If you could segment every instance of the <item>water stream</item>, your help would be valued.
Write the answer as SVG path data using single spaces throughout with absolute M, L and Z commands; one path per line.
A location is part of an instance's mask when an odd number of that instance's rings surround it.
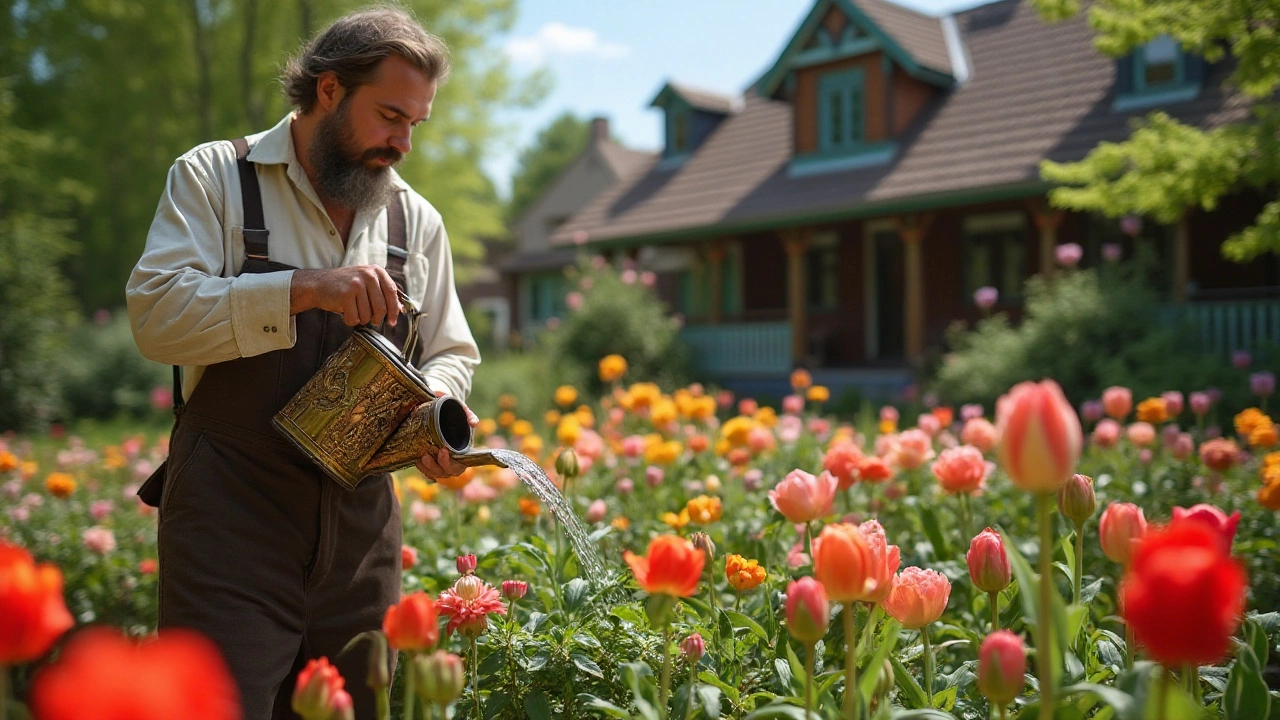
M 505 449 L 490 450 L 495 457 L 514 471 L 540 501 L 551 510 L 560 527 L 566 534 L 578 560 L 578 565 L 585 580 L 593 587 L 602 587 L 608 579 L 608 574 L 602 558 L 588 531 L 573 509 L 570 503 L 550 480 L 539 465 L 521 453 Z

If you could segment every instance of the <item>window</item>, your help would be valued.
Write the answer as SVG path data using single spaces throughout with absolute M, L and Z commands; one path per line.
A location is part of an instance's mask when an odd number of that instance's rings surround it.
M 1138 90 L 1155 89 L 1177 85 L 1181 82 L 1181 50 L 1177 42 L 1168 35 L 1161 35 L 1138 50 L 1135 59 L 1135 86 Z
M 838 153 L 857 149 L 864 141 L 864 118 L 863 71 L 857 68 L 826 73 L 819 80 L 819 134 L 821 151 Z
M 1019 213 L 1004 214 L 967 218 L 964 226 L 963 257 L 964 289 L 966 302 L 972 303 L 974 290 L 988 286 L 997 288 L 1001 301 L 1019 301 L 1023 295 L 1023 283 L 1028 274 L 1028 244 L 1025 217 Z
M 685 152 L 687 141 L 687 127 L 688 119 L 686 113 L 676 110 L 673 119 L 673 129 L 671 147 L 672 152 L 676 154 Z
M 813 237 L 806 255 L 806 264 L 807 304 L 810 310 L 831 310 L 838 307 L 838 284 L 839 256 L 838 235 L 834 233 L 824 233 Z

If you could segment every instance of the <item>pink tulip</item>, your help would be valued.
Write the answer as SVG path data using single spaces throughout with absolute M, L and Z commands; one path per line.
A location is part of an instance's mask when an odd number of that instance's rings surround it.
M 997 445 L 999 438 L 998 431 L 994 424 L 982 417 L 976 417 L 966 421 L 961 431 L 960 438 L 961 442 L 975 447 L 985 454 L 989 452 Z
M 1134 504 L 1113 502 L 1106 509 L 1100 519 L 1099 528 L 1100 543 L 1105 555 L 1114 562 L 1127 566 L 1132 556 L 1133 544 L 1146 534 L 1147 524 L 1142 509 Z
M 1001 591 L 1011 583 L 1011 566 L 1001 536 L 992 529 L 988 527 L 972 539 L 966 558 L 970 576 L 975 587 L 985 593 L 995 593 Z
M 1231 357 L 1233 366 L 1237 369 L 1246 369 L 1252 364 L 1252 356 L 1248 351 L 1240 350 L 1236 351 L 1233 351 Z
M 1167 391 L 1161 394 L 1161 398 L 1165 401 L 1166 409 L 1170 419 L 1175 419 L 1184 411 L 1184 397 L 1182 393 L 1178 391 Z
M 1122 259 L 1123 251 L 1122 246 L 1116 243 L 1107 243 L 1102 245 L 1101 249 L 1104 260 L 1110 263 L 1117 263 Z
M 1228 517 L 1224 511 L 1217 507 L 1209 504 L 1201 503 L 1188 508 L 1174 507 L 1172 511 L 1172 518 L 1174 522 L 1188 521 L 1200 523 L 1212 529 L 1222 540 L 1225 551 L 1229 554 L 1242 515 L 1238 510 Z
M 1076 243 L 1065 243 L 1055 247 L 1055 258 L 1058 264 L 1064 267 L 1070 268 L 1077 267 L 1083 256 L 1083 251 L 1081 246 Z
M 607 505 L 603 499 L 596 499 L 589 505 L 584 518 L 587 523 L 595 524 L 603 521 L 607 513 Z
M 892 590 L 894 580 L 900 564 L 900 548 L 895 545 L 889 545 L 883 528 L 875 519 L 863 522 L 858 528 L 870 548 L 871 562 L 867 575 L 877 583 L 874 589 L 865 594 L 864 602 L 879 603 L 884 601 Z
M 758 412 L 759 406 L 756 400 L 749 398 L 742 398 L 738 404 L 738 411 L 740 415 L 747 416 L 753 416 Z
M 1189 397 L 1189 405 L 1192 413 L 1198 416 L 1202 416 L 1208 413 L 1212 405 L 1212 399 L 1207 392 L 1192 392 Z
M 905 470 L 910 470 L 921 467 L 926 462 L 934 457 L 931 436 L 919 429 L 909 429 L 897 435 L 897 447 L 894 461 L 897 466 Z
M 1105 413 L 1104 404 L 1099 400 L 1087 400 L 1081 406 L 1081 417 L 1087 422 L 1096 422 L 1102 419 Z
M 803 643 L 814 644 L 826 634 L 830 617 L 830 604 L 823 585 L 811 577 L 803 577 L 789 584 L 786 590 L 785 611 L 788 632 L 796 639 Z
M 791 472 L 773 489 L 768 492 L 772 505 L 792 523 L 804 523 L 824 517 L 831 514 L 838 481 L 831 473 L 824 471 L 818 476 L 796 469 Z
M 1156 435 L 1155 429 L 1151 424 L 1141 421 L 1130 424 L 1126 430 L 1126 435 L 1129 441 L 1134 445 L 1141 448 L 1149 446 L 1154 442 Z
M 982 310 L 990 310 L 998 302 L 999 292 L 997 288 L 989 286 L 983 286 L 974 291 L 973 296 L 973 300 L 975 305 Z
M 917 428 L 926 434 L 931 437 L 936 436 L 941 429 L 941 424 L 937 417 L 930 413 L 918 415 L 917 424 Z
M 1170 446 L 1170 453 L 1175 459 L 1182 460 L 1186 460 L 1192 457 L 1195 453 L 1195 444 L 1191 433 L 1181 432 Z
M 967 445 L 943 451 L 931 467 L 933 474 L 947 493 L 973 493 L 981 488 L 987 473 L 988 466 L 982 451 L 972 446 Z
M 1124 420 L 1132 410 L 1133 403 L 1131 390 L 1127 388 L 1118 386 L 1112 386 L 1103 391 L 1102 401 L 1106 414 L 1117 420 Z
M 1108 418 L 1100 421 L 1094 430 L 1091 437 L 1093 444 L 1103 448 L 1108 448 L 1113 447 L 1118 443 L 1121 432 L 1121 427 L 1117 421 Z
M 1264 398 L 1271 395 L 1275 392 L 1276 382 L 1275 374 L 1270 372 L 1253 373 L 1250 377 L 1250 389 L 1253 394 Z
M 900 420 L 900 415 L 898 410 L 892 406 L 886 405 L 887 406 L 882 406 L 879 412 L 879 420 L 882 422 L 889 422 L 896 423 Z
M 1025 683 L 1026 663 L 1026 652 L 1022 639 L 1017 635 L 1007 630 L 999 630 L 986 637 L 980 646 L 978 677 L 978 689 L 990 702 L 998 707 L 1004 707 L 1017 698 L 1021 693 Z
M 960 416 L 961 420 L 966 422 L 970 420 L 985 417 L 983 405 L 970 403 L 962 406 L 960 412 Z
M 1001 466 L 1019 488 L 1032 492 L 1053 492 L 1070 478 L 1079 459 L 1082 443 L 1082 432 L 1078 417 L 1055 381 L 1047 380 L 1039 383 L 1024 382 L 1016 386 L 998 402 L 997 411 L 1001 441 L 998 449 Z
M 782 406 L 784 414 L 798 415 L 803 412 L 805 401 L 803 397 L 795 394 L 791 394 L 784 397 L 782 402 Z
M 907 567 L 900 572 L 896 578 L 893 590 L 882 604 L 888 614 L 896 619 L 905 629 L 920 629 L 937 620 L 946 608 L 951 588 L 949 580 L 939 572 L 915 567 Z
M 705 652 L 705 642 L 701 635 L 695 632 L 683 640 L 680 644 L 681 653 L 690 664 L 695 664 L 701 659 Z

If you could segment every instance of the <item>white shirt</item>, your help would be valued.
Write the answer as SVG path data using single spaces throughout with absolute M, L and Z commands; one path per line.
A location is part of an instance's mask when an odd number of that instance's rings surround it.
M 142 355 L 157 362 L 184 366 L 183 396 L 189 398 L 206 365 L 292 347 L 297 335 L 290 311 L 291 271 L 239 275 L 245 256 L 241 194 L 234 147 L 230 141 L 216 141 L 192 149 L 173 164 L 143 251 L 126 287 L 127 305 L 135 339 Z M 357 212 L 345 247 L 297 157 L 291 136 L 292 113 L 270 130 L 249 137 L 249 158 L 256 166 L 262 195 L 271 261 L 306 269 L 325 269 L 369 264 L 387 266 L 387 209 Z M 392 171 L 394 187 L 401 189 L 407 220 L 406 292 L 424 313 L 419 319 L 420 346 L 424 348 L 422 371 L 431 387 L 465 400 L 480 356 L 456 293 L 450 247 L 441 216 L 433 206 Z

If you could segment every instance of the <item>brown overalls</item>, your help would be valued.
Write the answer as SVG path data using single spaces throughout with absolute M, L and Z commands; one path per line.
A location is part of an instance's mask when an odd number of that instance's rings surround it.
M 273 428 L 270 420 L 353 332 L 337 314 L 315 309 L 296 315 L 296 344 L 291 348 L 209 365 L 185 406 L 180 408 L 166 467 L 144 485 L 138 494 L 159 507 L 159 627 L 187 627 L 208 636 L 221 648 L 240 689 L 245 720 L 297 717 L 289 708 L 297 674 L 309 659 L 326 655 L 339 669 L 354 701 L 357 718 L 374 718 L 374 698 L 366 683 L 368 647 L 365 643 L 342 655 L 338 654 L 357 633 L 380 628 L 386 608 L 399 601 L 401 590 L 401 513 L 389 474 L 367 478 L 352 492 L 342 488 Z M 268 260 L 268 245 L 256 172 L 247 158 L 249 148 L 243 139 L 235 141 L 245 212 L 246 257 L 240 273 L 262 273 L 293 269 Z M 405 215 L 398 192 L 388 209 L 388 271 L 404 290 Z M 399 344 L 408 330 L 404 315 L 389 335 Z

